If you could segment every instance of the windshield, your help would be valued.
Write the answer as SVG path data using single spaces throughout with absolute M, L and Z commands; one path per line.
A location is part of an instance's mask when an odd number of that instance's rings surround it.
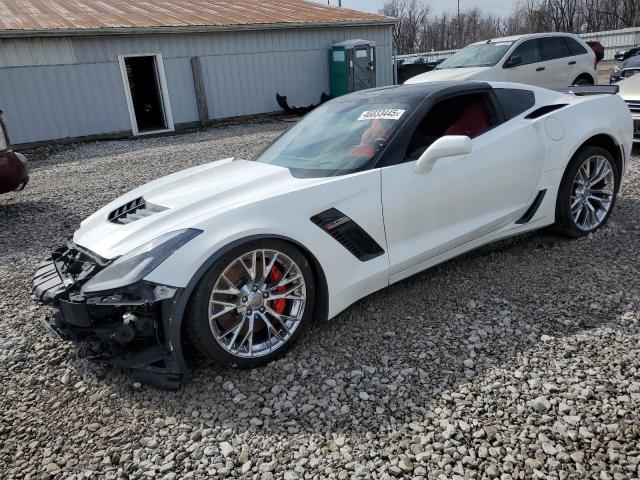
M 513 44 L 513 42 L 496 42 L 494 43 L 486 43 L 469 45 L 447 59 L 436 68 L 439 69 L 462 68 L 473 67 L 488 67 L 496 65 L 504 56 Z
M 286 132 L 265 150 L 252 159 L 255 161 L 290 168 L 297 174 L 307 176 L 332 176 L 350 173 L 364 168 L 386 144 L 410 113 L 413 106 L 403 101 L 392 103 L 387 99 L 380 101 L 368 97 L 352 98 L 346 100 L 342 99 L 325 104 L 317 108 Z

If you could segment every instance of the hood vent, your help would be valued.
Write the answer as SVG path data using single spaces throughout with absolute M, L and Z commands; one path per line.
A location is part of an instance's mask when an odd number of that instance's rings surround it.
M 109 214 L 108 219 L 110 222 L 118 224 L 127 224 L 163 211 L 168 208 L 146 202 L 144 198 L 140 197 L 120 207 Z

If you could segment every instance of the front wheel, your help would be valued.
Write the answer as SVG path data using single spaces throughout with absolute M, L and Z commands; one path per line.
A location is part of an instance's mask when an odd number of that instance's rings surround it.
M 620 183 L 620 174 L 611 155 L 608 151 L 598 147 L 583 147 L 574 156 L 567 167 L 560 186 L 557 199 L 555 230 L 564 235 L 575 238 L 587 235 L 594 232 L 604 225 L 608 219 L 614 206 Z
M 265 364 L 277 358 L 292 346 L 310 321 L 314 302 L 314 281 L 312 271 L 307 261 L 297 248 L 286 242 L 277 240 L 259 240 L 237 247 L 221 257 L 205 275 L 196 288 L 190 302 L 185 328 L 187 339 L 204 355 L 222 364 L 250 368 Z

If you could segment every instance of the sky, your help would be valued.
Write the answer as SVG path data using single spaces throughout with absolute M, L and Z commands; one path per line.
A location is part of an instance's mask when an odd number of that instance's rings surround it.
M 461 0 L 461 9 L 479 7 L 485 11 L 503 15 L 507 15 L 511 12 L 516 0 Z M 377 13 L 383 4 L 385 0 L 342 0 L 342 7 Z M 457 10 L 457 0 L 424 0 L 424 3 L 429 4 L 435 13 L 439 13 L 443 11 L 453 11 Z M 330 0 L 332 5 L 337 5 L 339 0 Z M 328 0 L 314 0 L 326 4 Z

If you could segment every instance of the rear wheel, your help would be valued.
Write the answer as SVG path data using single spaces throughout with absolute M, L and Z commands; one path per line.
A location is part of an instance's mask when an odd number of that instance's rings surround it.
M 598 147 L 583 147 L 573 157 L 566 170 L 561 183 L 557 199 L 555 228 L 559 233 L 575 238 L 593 233 L 605 224 L 609 217 L 614 206 L 620 182 L 618 170 L 612 156 L 608 151 Z
M 310 320 L 314 301 L 314 287 L 312 271 L 304 256 L 293 246 L 277 239 L 251 242 L 236 248 L 226 254 L 207 272 L 194 292 L 190 303 L 185 330 L 188 340 L 203 354 L 220 363 L 248 368 L 268 363 L 281 355 L 295 343 Z

